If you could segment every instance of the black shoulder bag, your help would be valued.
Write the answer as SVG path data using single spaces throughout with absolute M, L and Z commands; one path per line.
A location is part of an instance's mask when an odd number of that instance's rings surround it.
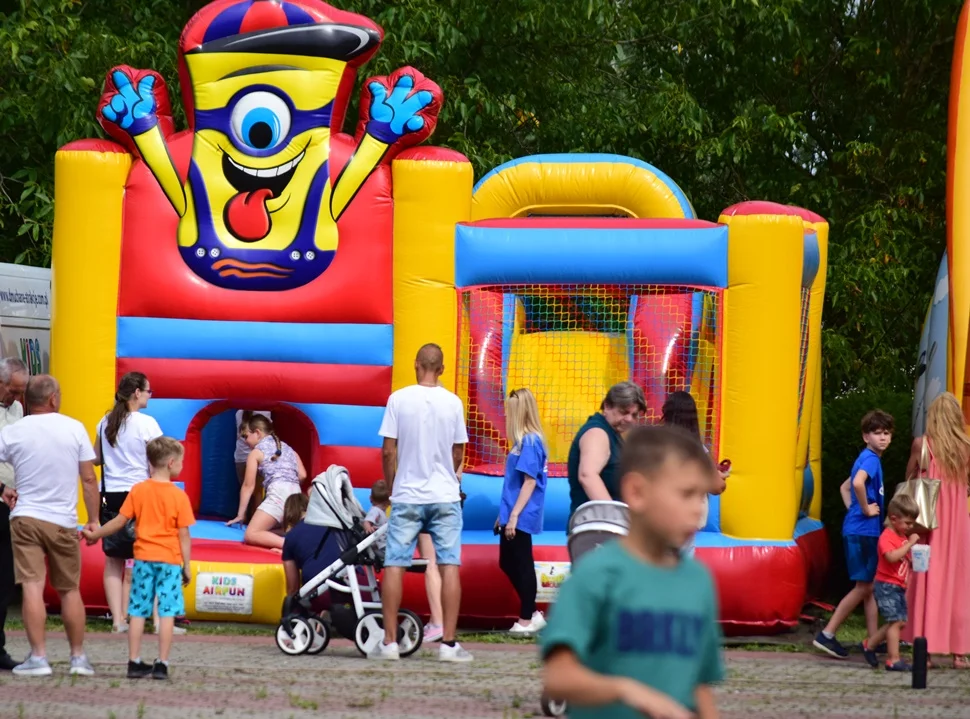
M 125 526 L 116 533 L 102 538 L 102 550 L 107 557 L 126 559 L 133 556 L 133 547 L 135 539 L 135 524 L 133 519 L 129 519 Z M 110 510 L 107 506 L 105 486 L 106 462 L 102 441 L 101 432 L 98 436 L 99 451 L 101 455 L 101 501 L 99 519 L 102 526 L 113 520 L 120 513 Z

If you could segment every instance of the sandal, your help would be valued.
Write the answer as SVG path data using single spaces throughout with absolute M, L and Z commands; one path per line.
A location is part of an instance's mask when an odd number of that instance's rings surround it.
M 957 670 L 966 670 L 970 669 L 970 663 L 966 656 L 954 656 L 953 661 L 953 668 Z

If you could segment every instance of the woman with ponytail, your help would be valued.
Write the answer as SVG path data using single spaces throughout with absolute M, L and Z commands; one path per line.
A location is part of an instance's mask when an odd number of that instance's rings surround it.
M 233 525 L 244 521 L 248 505 L 255 489 L 257 474 L 262 474 L 265 497 L 253 515 L 245 531 L 244 540 L 246 544 L 282 550 L 284 538 L 272 530 L 282 525 L 286 500 L 291 495 L 301 492 L 301 482 L 306 479 L 307 474 L 300 458 L 292 448 L 277 437 L 272 422 L 263 415 L 254 414 L 243 428 L 245 442 L 252 450 L 248 455 L 237 515 L 226 524 Z
M 97 439 L 95 443 L 95 463 L 102 466 L 102 508 L 113 515 L 119 512 L 132 487 L 151 476 L 146 451 L 148 442 L 163 435 L 157 421 L 152 417 L 141 412 L 148 404 L 152 394 L 148 378 L 140 372 L 129 372 L 123 376 L 118 386 L 113 407 L 97 426 Z M 127 632 L 125 600 L 129 594 L 125 585 L 125 561 L 133 557 L 131 544 L 127 544 L 123 550 L 105 550 L 104 588 L 115 632 Z

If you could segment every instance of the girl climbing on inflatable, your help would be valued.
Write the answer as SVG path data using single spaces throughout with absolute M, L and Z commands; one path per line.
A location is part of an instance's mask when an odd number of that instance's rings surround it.
M 301 482 L 306 479 L 307 474 L 301 459 L 292 448 L 277 437 L 271 421 L 264 416 L 255 414 L 243 428 L 245 442 L 253 449 L 247 457 L 244 481 L 241 489 L 237 515 L 226 524 L 233 525 L 244 521 L 248 505 L 255 488 L 257 474 L 262 473 L 265 497 L 255 512 L 245 531 L 244 540 L 246 544 L 282 550 L 284 538 L 272 530 L 282 526 L 285 504 L 288 497 L 301 491 Z

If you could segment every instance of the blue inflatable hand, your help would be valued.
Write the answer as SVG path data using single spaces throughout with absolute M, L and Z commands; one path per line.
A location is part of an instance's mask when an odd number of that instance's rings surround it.
M 392 144 L 408 133 L 420 131 L 425 125 L 425 119 L 419 113 L 433 101 L 433 94 L 428 91 L 420 91 L 411 95 L 414 85 L 413 77 L 405 75 L 398 79 L 390 94 L 382 84 L 375 81 L 368 85 L 372 98 L 370 113 L 371 119 L 367 126 L 367 132 L 383 143 Z
M 136 136 L 154 127 L 157 123 L 156 111 L 157 107 L 153 91 L 156 78 L 150 74 L 139 81 L 137 88 L 133 86 L 130 78 L 123 71 L 117 70 L 112 73 L 112 79 L 117 90 L 102 111 L 103 117 L 108 121 L 117 125 L 131 136 Z

